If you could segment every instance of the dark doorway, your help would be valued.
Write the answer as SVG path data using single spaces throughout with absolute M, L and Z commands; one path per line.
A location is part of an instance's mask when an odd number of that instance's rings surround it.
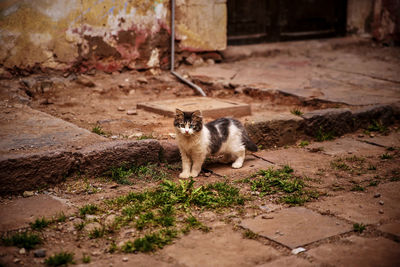
M 294 40 L 340 36 L 345 34 L 346 24 L 347 0 L 249 0 L 245 1 L 237 0 L 227 0 L 228 12 L 228 45 L 235 45 L 279 41 Z

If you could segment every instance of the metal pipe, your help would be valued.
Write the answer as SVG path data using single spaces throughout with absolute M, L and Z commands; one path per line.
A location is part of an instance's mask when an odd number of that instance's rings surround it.
M 181 81 L 187 84 L 198 91 L 201 95 L 205 97 L 206 95 L 202 89 L 200 87 L 193 83 L 187 80 L 174 71 L 175 50 L 175 0 L 171 0 L 171 63 L 170 72 L 175 76 Z

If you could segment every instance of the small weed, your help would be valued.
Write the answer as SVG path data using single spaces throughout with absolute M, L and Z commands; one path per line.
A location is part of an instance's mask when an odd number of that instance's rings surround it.
M 54 220 L 57 222 L 65 222 L 66 220 L 66 214 L 65 216 L 64 212 L 62 212 L 58 214 L 56 219 Z
M 388 153 L 385 153 L 380 156 L 380 157 L 382 160 L 391 159 L 394 157 L 392 155 Z
M 316 133 L 315 137 L 318 142 L 328 141 L 329 140 L 333 140 L 335 135 L 334 134 L 333 132 L 324 132 L 322 126 L 320 126 L 320 127 Z
M 69 264 L 74 264 L 74 260 L 73 259 L 74 255 L 73 253 L 63 252 L 59 252 L 61 253 L 57 253 L 50 257 L 45 260 L 45 264 L 49 266 L 66 266 Z
M 86 264 L 90 263 L 91 261 L 91 257 L 88 255 L 83 254 L 82 258 L 82 262 Z
M 90 239 L 94 239 L 103 237 L 105 232 L 104 228 L 96 228 L 94 229 L 89 233 L 89 237 Z
M 110 245 L 109 249 L 108 250 L 109 253 L 113 253 L 117 251 L 118 248 L 115 242 L 113 241 Z
M 31 228 L 35 230 L 42 230 L 48 226 L 48 225 L 52 222 L 46 219 L 47 218 L 42 217 L 41 219 L 37 218 L 33 223 L 30 223 Z
M 152 134 L 147 135 L 145 134 L 144 134 L 139 137 L 137 137 L 137 140 L 153 139 L 155 139 Z
M 384 126 L 384 125 L 379 122 L 375 120 L 372 120 L 372 123 L 368 126 L 367 130 L 370 132 L 375 132 L 386 133 L 388 132 L 388 128 Z
M 122 166 L 117 168 L 113 167 L 109 170 L 111 171 L 105 173 L 105 175 L 110 177 L 112 181 L 113 181 L 119 184 L 131 185 L 132 183 L 127 179 L 133 174 L 133 170 L 124 166 Z
M 391 178 L 390 181 L 400 181 L 400 176 L 395 176 Z
M 15 246 L 20 248 L 31 249 L 35 247 L 37 245 L 42 243 L 42 240 L 37 234 L 28 232 L 24 232 L 20 233 L 17 233 L 9 237 L 1 237 L 1 243 L 2 243 L 6 246 Z
M 85 216 L 87 214 L 92 215 L 96 213 L 99 209 L 96 205 L 92 204 L 88 204 L 84 206 L 79 209 L 79 212 L 81 216 Z
M 176 230 L 166 229 L 168 230 L 161 230 L 158 232 L 152 234 L 148 234 L 141 238 L 134 239 L 134 242 L 129 241 L 125 243 L 122 247 L 122 251 L 127 253 L 142 252 L 148 252 L 156 250 L 158 248 L 162 248 L 166 245 L 172 242 L 173 238 L 177 236 Z
M 100 125 L 97 125 L 93 127 L 92 130 L 93 133 L 104 136 L 107 134 L 105 133 Z
M 389 151 L 394 151 L 397 150 L 393 147 L 387 147 L 386 150 Z
M 362 223 L 354 223 L 353 225 L 353 229 L 355 232 L 362 233 L 366 228 L 366 226 Z
M 74 224 L 74 228 L 79 231 L 80 231 L 85 227 L 85 223 L 83 222 L 79 223 Z
M 368 170 L 376 170 L 376 166 L 375 166 L 371 164 L 368 166 Z
M 380 182 L 377 180 L 372 180 L 374 181 L 370 181 L 369 186 L 377 186 Z
M 347 171 L 351 170 L 351 168 L 342 160 L 344 159 L 339 158 L 338 159 L 332 160 L 330 164 L 331 164 L 331 167 L 335 169 Z
M 255 239 L 259 236 L 257 234 L 250 230 L 247 230 L 243 233 L 243 237 L 249 239 Z
M 299 116 L 303 115 L 303 113 L 300 109 L 296 108 L 293 109 L 289 111 L 294 115 Z
M 365 188 L 359 185 L 355 185 L 352 189 L 351 187 L 351 191 L 365 191 Z
M 303 147 L 302 148 L 309 145 L 309 142 L 307 141 L 302 141 L 299 143 L 299 147 Z

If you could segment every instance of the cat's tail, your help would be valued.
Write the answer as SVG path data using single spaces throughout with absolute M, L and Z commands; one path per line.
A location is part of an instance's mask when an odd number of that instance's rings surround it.
M 252 152 L 257 152 L 258 150 L 258 148 L 256 144 L 254 143 L 253 142 L 246 133 L 245 135 L 244 133 L 243 139 L 245 146 L 246 149 Z

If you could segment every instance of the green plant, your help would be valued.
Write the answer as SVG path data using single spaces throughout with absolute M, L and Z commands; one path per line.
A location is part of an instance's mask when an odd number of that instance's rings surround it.
M 305 140 L 306 141 L 302 141 L 299 143 L 299 147 L 303 147 L 302 148 L 309 145 L 309 142 Z
M 345 163 L 343 159 L 339 158 L 338 159 L 332 160 L 330 164 L 331 164 L 331 168 L 332 167 L 335 169 L 347 171 L 351 170 L 351 168 Z
M 299 116 L 303 115 L 303 113 L 300 109 L 296 108 L 292 109 L 289 111 L 294 115 Z
M 362 233 L 366 228 L 366 226 L 362 223 L 354 223 L 353 226 L 353 230 L 356 232 Z
M 89 233 L 89 238 L 92 239 L 100 238 L 104 236 L 105 230 L 104 228 L 95 228 L 90 232 Z
M 359 185 L 355 185 L 352 189 L 351 187 L 351 191 L 365 191 L 365 188 Z
M 85 227 L 85 223 L 83 222 L 78 223 L 74 224 L 74 228 L 79 231 L 80 231 Z
M 255 239 L 259 236 L 257 234 L 250 230 L 247 230 L 243 233 L 243 237 L 249 239 Z
M 15 246 L 20 248 L 31 249 L 35 247 L 37 245 L 42 243 L 42 239 L 37 234 L 28 232 L 23 232 L 21 233 L 16 233 L 9 237 L 5 236 L 1 237 L 1 243 L 5 245 L 6 246 Z
M 145 235 L 144 237 L 135 239 L 134 242 L 129 241 L 124 244 L 121 249 L 125 252 L 129 253 L 138 252 L 148 252 L 156 250 L 157 248 L 161 248 L 168 244 L 172 242 L 173 238 L 177 236 L 176 230 L 166 229 L 168 230 L 161 230 L 155 233 Z
M 36 218 L 36 220 L 32 223 L 30 223 L 31 228 L 35 230 L 41 230 L 47 227 L 51 222 L 52 221 L 47 220 L 47 219 L 43 217 L 41 218 Z
M 377 186 L 379 183 L 379 181 L 375 180 L 371 181 L 370 180 L 369 186 Z
M 278 201 L 293 205 L 301 205 L 305 202 L 309 201 L 314 198 L 318 198 L 318 193 L 310 190 L 304 189 L 307 187 L 303 180 L 293 175 L 293 169 L 286 165 L 282 169 L 275 170 L 271 168 L 267 170 L 261 170 L 250 177 L 256 179 L 249 179 L 250 187 L 252 191 L 258 191 L 260 196 L 262 197 L 266 195 L 277 194 L 281 195 Z
M 87 214 L 92 215 L 96 213 L 99 209 L 96 205 L 92 204 L 88 204 L 84 206 L 79 209 L 79 212 L 81 216 L 85 216 Z
M 372 120 L 371 124 L 368 126 L 367 130 L 371 132 L 377 132 L 384 133 L 388 132 L 387 126 L 386 128 L 382 123 L 381 123 L 376 120 Z
M 106 172 L 106 176 L 108 176 L 115 182 L 119 184 L 131 185 L 132 183 L 127 179 L 133 174 L 133 170 L 124 166 L 117 167 L 119 168 L 112 167 L 109 172 Z
M 64 252 L 60 252 L 51 256 L 45 260 L 45 264 L 49 266 L 66 266 L 69 264 L 74 264 L 74 259 L 73 261 L 74 255 L 73 253 Z
M 92 128 L 92 132 L 96 134 L 105 136 L 106 134 L 100 125 L 96 125 Z
M 376 170 L 376 166 L 375 166 L 371 164 L 368 166 L 368 170 Z
M 65 222 L 66 220 L 66 214 L 65 216 L 64 212 L 62 212 L 58 214 L 56 220 L 58 222 Z
M 88 255 L 83 254 L 82 258 L 82 262 L 86 264 L 91 262 L 91 257 Z
M 325 132 L 322 127 L 323 126 L 320 126 L 315 135 L 316 140 L 319 142 L 330 140 L 333 140 L 335 135 L 333 132 Z
M 147 135 L 145 134 L 142 135 L 138 137 L 137 136 L 137 140 L 153 139 L 155 139 L 152 134 Z
M 394 157 L 392 155 L 388 153 L 385 153 L 383 154 L 379 157 L 383 160 L 387 159 L 391 159 Z

